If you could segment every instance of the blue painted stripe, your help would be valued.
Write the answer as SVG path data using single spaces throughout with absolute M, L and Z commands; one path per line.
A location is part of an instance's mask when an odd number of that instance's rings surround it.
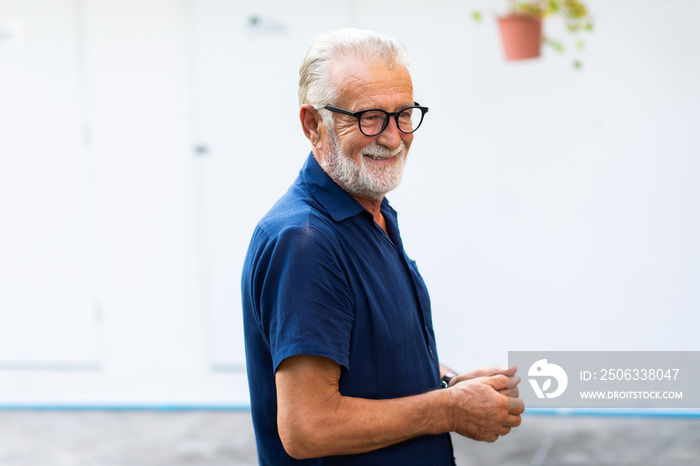
M 15 405 L 0 405 L 0 411 L 110 411 L 114 412 L 123 411 L 187 412 L 197 411 L 212 412 L 250 412 L 250 405 L 244 404 L 220 405 L 181 405 L 177 404 L 159 405 L 155 404 L 141 405 L 75 405 L 53 404 L 40 404 L 26 405 L 19 404 Z M 577 416 L 613 417 L 692 418 L 700 418 L 700 410 L 695 409 L 677 410 L 649 409 L 581 409 L 532 408 L 526 410 L 525 415 Z
M 175 404 L 171 405 L 70 405 L 55 404 L 57 405 L 21 405 L 0 405 L 0 411 L 148 411 L 171 412 L 202 411 L 220 411 L 237 412 L 250 411 L 250 406 L 245 404 L 237 405 L 179 405 Z

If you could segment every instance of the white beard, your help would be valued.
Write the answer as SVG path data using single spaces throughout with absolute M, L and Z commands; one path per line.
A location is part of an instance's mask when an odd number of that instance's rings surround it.
M 399 186 L 401 181 L 406 159 L 406 147 L 404 141 L 397 150 L 392 151 L 380 145 L 375 141 L 360 150 L 361 159 L 359 164 L 351 155 L 343 153 L 334 131 L 328 131 L 328 141 L 330 152 L 327 157 L 322 157 L 321 166 L 328 175 L 347 192 L 352 195 L 380 201 L 384 195 Z M 398 156 L 396 161 L 389 165 L 379 165 L 365 160 L 365 155 L 370 155 L 379 158 L 386 158 Z

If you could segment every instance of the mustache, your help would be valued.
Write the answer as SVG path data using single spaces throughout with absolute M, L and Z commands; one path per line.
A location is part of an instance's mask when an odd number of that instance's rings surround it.
M 377 157 L 389 158 L 394 157 L 406 151 L 406 144 L 402 141 L 400 146 L 393 150 L 381 145 L 374 141 L 369 145 L 365 147 L 360 150 L 360 156 L 369 155 Z

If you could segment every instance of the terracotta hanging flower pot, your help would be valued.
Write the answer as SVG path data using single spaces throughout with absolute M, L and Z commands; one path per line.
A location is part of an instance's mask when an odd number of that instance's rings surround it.
M 541 18 L 525 14 L 512 14 L 498 18 L 499 27 L 502 39 L 506 60 L 518 60 L 536 58 L 540 56 L 542 40 L 542 23 Z

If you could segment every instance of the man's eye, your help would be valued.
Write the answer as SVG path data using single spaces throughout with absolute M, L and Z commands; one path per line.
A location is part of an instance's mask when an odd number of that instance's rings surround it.
M 369 113 L 363 114 L 361 118 L 363 122 L 371 123 L 372 122 L 383 121 L 384 117 L 384 115 L 378 112 L 373 112 Z
M 412 115 L 412 110 L 405 110 L 399 114 L 399 119 L 403 121 L 411 121 Z

